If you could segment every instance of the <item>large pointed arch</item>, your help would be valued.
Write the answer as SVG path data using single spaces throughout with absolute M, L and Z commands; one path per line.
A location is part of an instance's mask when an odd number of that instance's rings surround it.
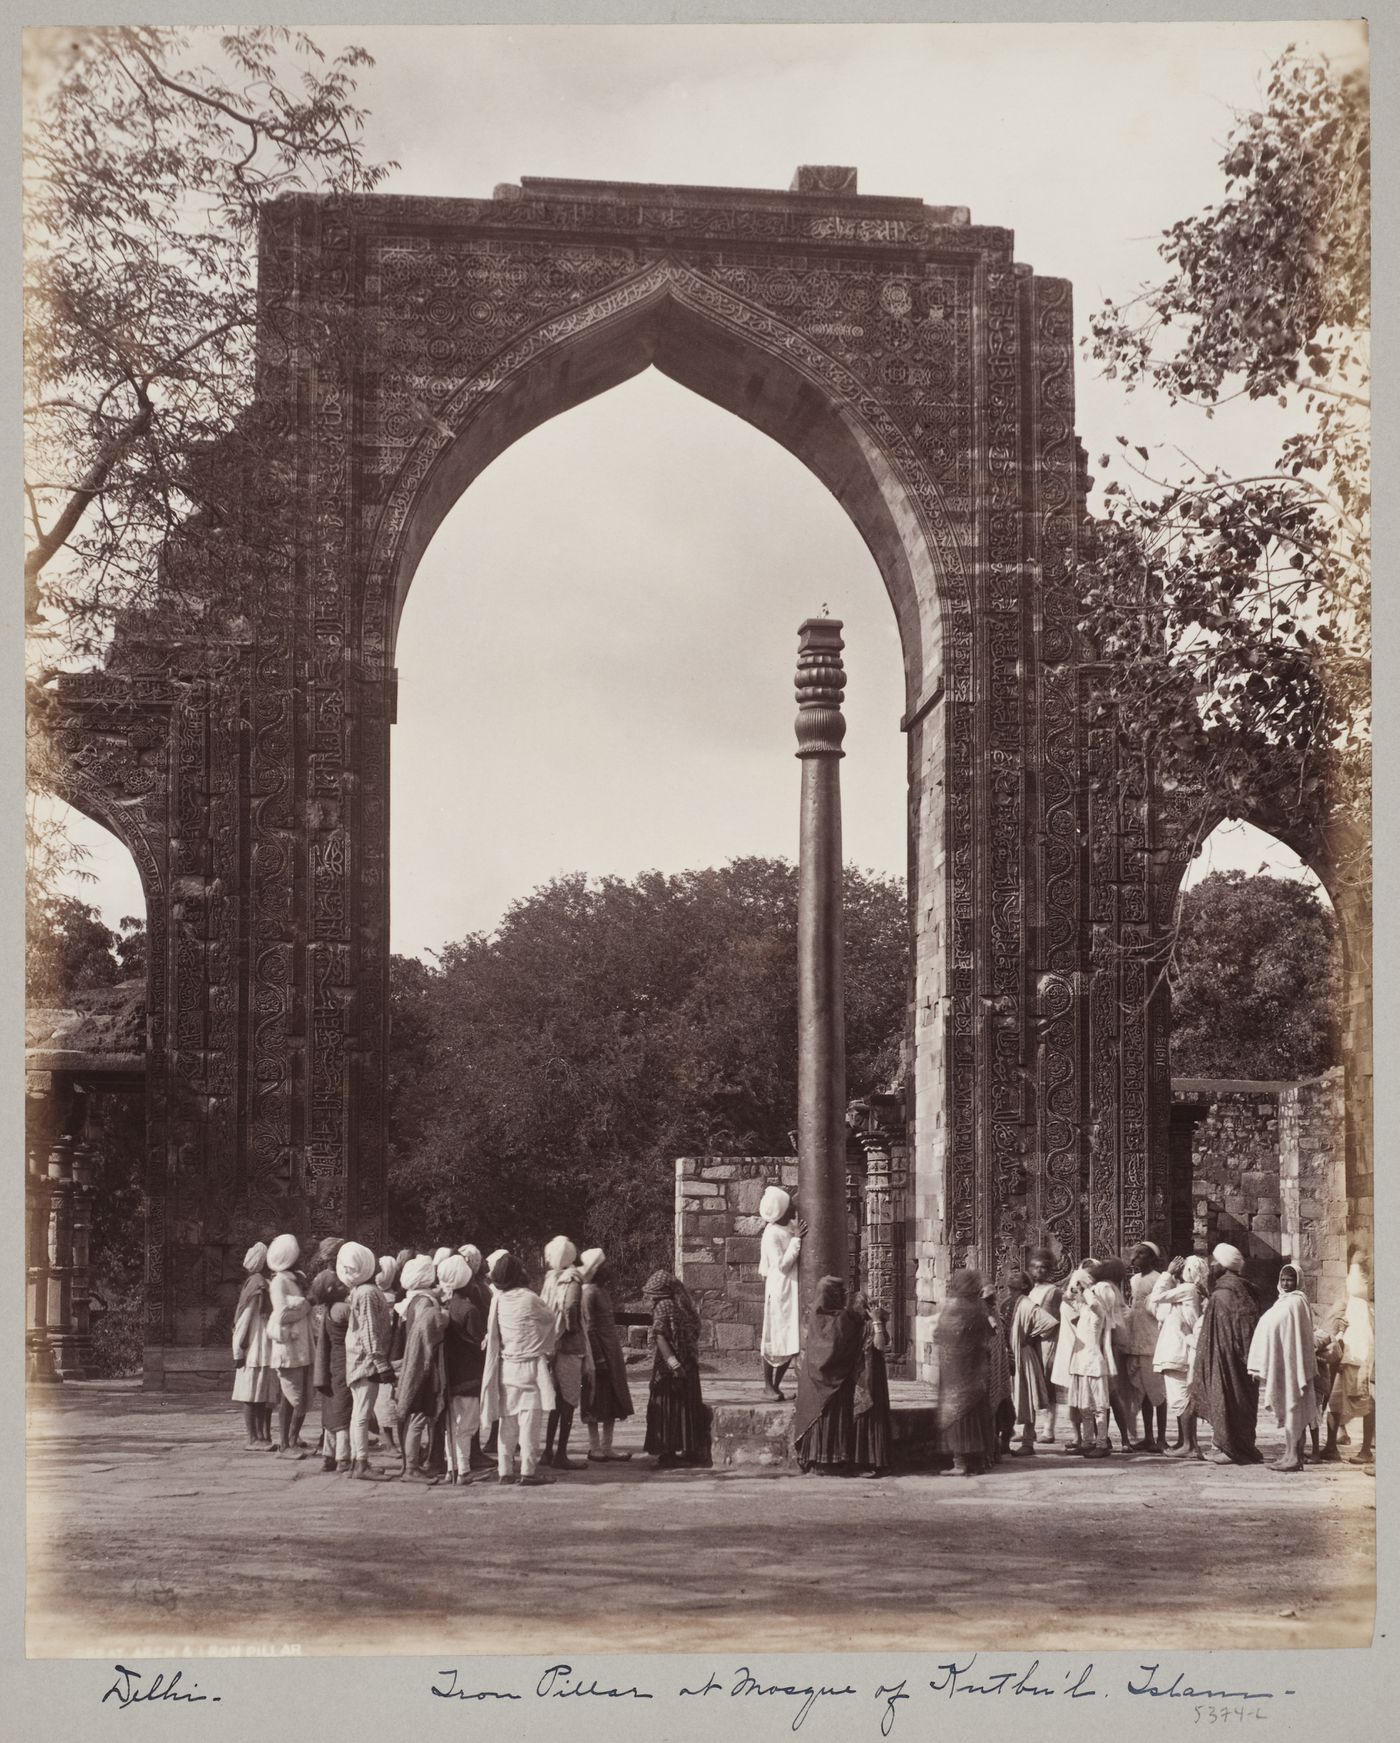
M 899 625 L 906 677 L 906 709 L 912 713 L 940 676 L 947 615 L 961 626 L 971 622 L 964 553 L 946 506 L 916 464 L 908 436 L 848 370 L 795 329 L 677 262 L 661 260 L 603 295 L 535 327 L 464 385 L 428 424 L 399 474 L 378 522 L 369 559 L 364 622 L 365 647 L 380 647 L 390 663 L 401 613 L 418 561 L 454 502 L 492 460 L 536 426 L 652 367 L 770 435 L 810 469 L 841 503 L 876 558 Z

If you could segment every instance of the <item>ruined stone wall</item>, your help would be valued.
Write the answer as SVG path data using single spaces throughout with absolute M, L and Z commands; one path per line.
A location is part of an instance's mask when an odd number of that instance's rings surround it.
M 1325 1307 L 1343 1295 L 1348 1239 L 1371 1228 L 1371 1201 L 1348 1198 L 1345 1163 L 1345 1114 L 1343 1072 L 1339 1066 L 1316 1078 L 1288 1086 L 1279 1095 L 1280 1191 L 1285 1255 L 1301 1266 L 1305 1288 L 1314 1303 Z
M 1302 1266 L 1305 1289 L 1315 1303 L 1328 1304 L 1340 1291 L 1344 1278 L 1349 1231 L 1369 1226 L 1370 1204 L 1348 1199 L 1345 1172 L 1345 1122 L 1341 1068 L 1298 1083 L 1178 1080 L 1174 1086 L 1174 1104 L 1199 1114 L 1192 1133 L 1192 1187 L 1193 1231 L 1197 1247 L 1207 1251 L 1223 1240 L 1245 1252 L 1252 1280 L 1271 1288 L 1280 1264 L 1289 1259 Z
M 752 1158 L 717 1157 L 683 1158 L 676 1161 L 676 1272 L 696 1301 L 702 1317 L 701 1352 L 739 1362 L 749 1356 L 756 1374 L 763 1313 L 764 1286 L 758 1271 L 762 1223 L 757 1209 L 766 1185 L 778 1184 L 795 1194 L 798 1168 L 795 1156 Z

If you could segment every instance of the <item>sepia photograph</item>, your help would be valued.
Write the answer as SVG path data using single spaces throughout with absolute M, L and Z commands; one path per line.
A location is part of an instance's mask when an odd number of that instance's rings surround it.
M 1369 1647 L 1376 1618 L 1376 1223 L 1373 1188 L 1370 494 L 1371 90 L 1365 22 L 420 26 L 379 23 L 31 26 L 21 33 L 26 851 L 24 986 L 24 1645 L 33 1660 L 102 1659 L 124 1710 L 150 1658 L 446 1654 L 433 1695 L 466 1700 L 472 1659 L 548 1653 L 562 1696 L 581 1653 L 1094 1652 Z

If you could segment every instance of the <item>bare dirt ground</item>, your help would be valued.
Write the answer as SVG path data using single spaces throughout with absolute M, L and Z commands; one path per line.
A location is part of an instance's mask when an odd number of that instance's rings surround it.
M 243 1451 L 239 1411 L 219 1398 L 145 1395 L 132 1383 L 88 1383 L 29 1399 L 28 1649 L 32 1655 L 146 1655 L 205 1650 L 506 1653 L 638 1650 L 873 1650 L 1364 1646 L 1370 1641 L 1375 1593 L 1375 1479 L 1356 1465 L 1317 1465 L 1296 1476 L 1127 1454 L 1090 1464 L 1048 1450 L 973 1480 L 920 1472 L 870 1482 L 739 1471 L 653 1473 L 650 1460 L 590 1466 L 539 1489 L 358 1484 L 322 1473 L 319 1457 L 297 1463 Z M 618 1448 L 641 1448 L 636 1419 L 619 1429 Z M 1278 1438 L 1264 1429 L 1260 1446 L 1272 1458 Z

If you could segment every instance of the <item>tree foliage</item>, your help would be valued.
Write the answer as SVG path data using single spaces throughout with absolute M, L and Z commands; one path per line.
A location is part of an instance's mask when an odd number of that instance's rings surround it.
M 1178 1076 L 1214 1078 L 1293 1079 L 1315 1076 L 1339 1059 L 1340 969 L 1337 927 L 1332 912 L 1311 888 L 1295 880 L 1232 872 L 1214 872 L 1183 894 L 1173 983 L 1172 1072 Z
M 606 1249 L 626 1289 L 672 1253 L 674 1161 L 685 1154 L 789 1154 L 796 1117 L 796 871 L 785 862 L 748 857 L 717 870 L 592 881 L 581 875 L 559 879 L 512 906 L 495 932 L 446 947 L 436 967 L 396 957 L 392 970 L 390 1222 L 396 1238 L 536 1246 L 558 1231 Z M 907 993 L 907 921 L 902 886 L 849 868 L 845 875 L 848 1082 L 851 1095 L 885 1087 L 898 1075 Z
M 201 448 L 224 434 L 249 401 L 253 384 L 256 244 L 259 215 L 268 201 L 291 192 L 371 190 L 386 172 L 363 153 L 355 73 L 371 62 L 363 49 L 351 48 L 329 61 L 306 35 L 264 26 L 219 31 L 132 27 L 28 31 L 24 141 L 25 351 L 27 612 L 32 629 L 64 655 L 90 657 L 100 649 L 116 610 L 149 599 L 174 532 L 194 513 L 222 511 L 215 478 L 196 464 Z
M 85 991 L 144 976 L 146 964 L 146 935 L 144 921 L 124 916 L 116 931 L 107 926 L 96 909 L 70 894 L 39 895 L 30 904 L 26 937 L 26 996 L 30 1005 L 66 1008 Z
M 1289 51 L 1271 68 L 1262 107 L 1237 119 L 1221 161 L 1225 189 L 1220 201 L 1166 231 L 1158 248 L 1169 273 L 1129 302 L 1107 304 L 1091 321 L 1090 351 L 1107 376 L 1211 408 L 1229 396 L 1276 400 L 1297 414 L 1277 453 L 1244 477 L 1149 451 L 1122 438 L 1106 496 L 1086 597 L 1085 629 L 1101 656 L 1125 742 L 1147 755 L 1165 782 L 1198 790 L 1200 817 L 1291 818 L 1296 836 L 1318 843 L 1339 875 L 1367 889 L 1370 716 L 1369 472 L 1370 136 L 1366 77 Z

